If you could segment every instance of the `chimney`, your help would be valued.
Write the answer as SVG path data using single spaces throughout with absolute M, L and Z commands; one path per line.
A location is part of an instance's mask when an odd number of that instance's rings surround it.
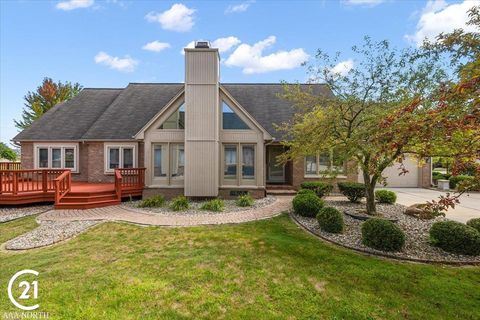
M 218 49 L 210 48 L 208 41 L 197 41 L 194 48 L 185 48 L 185 173 L 184 178 L 185 196 L 195 196 L 214 197 L 218 196 L 219 182 L 219 111 L 219 56 Z

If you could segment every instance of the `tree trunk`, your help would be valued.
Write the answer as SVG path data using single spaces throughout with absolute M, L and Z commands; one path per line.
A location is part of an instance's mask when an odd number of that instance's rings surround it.
M 372 215 L 376 215 L 376 208 L 374 192 L 375 192 L 375 187 L 377 179 L 374 175 L 374 177 L 370 177 L 368 173 L 364 171 L 363 173 L 364 177 L 365 190 L 366 198 L 366 206 L 367 214 Z

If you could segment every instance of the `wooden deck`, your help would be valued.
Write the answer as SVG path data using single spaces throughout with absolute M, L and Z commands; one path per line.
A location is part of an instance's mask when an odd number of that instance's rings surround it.
M 52 170 L 48 169 L 32 170 L 0 170 L 0 205 L 16 205 L 47 202 L 51 202 L 55 203 L 55 208 L 64 209 L 82 209 L 100 207 L 111 205 L 119 204 L 123 198 L 135 196 L 141 196 L 144 188 L 144 168 L 133 168 L 129 169 L 117 169 L 115 172 L 115 183 L 100 183 L 78 182 L 71 180 L 71 172 L 68 170 Z

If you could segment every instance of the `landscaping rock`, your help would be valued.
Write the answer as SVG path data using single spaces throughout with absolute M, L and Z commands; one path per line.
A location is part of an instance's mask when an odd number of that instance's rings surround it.
M 6 207 L 0 208 L 0 223 L 2 223 L 10 221 L 29 216 L 38 214 L 52 209 L 54 207 L 51 205 L 31 205 L 27 206 Z

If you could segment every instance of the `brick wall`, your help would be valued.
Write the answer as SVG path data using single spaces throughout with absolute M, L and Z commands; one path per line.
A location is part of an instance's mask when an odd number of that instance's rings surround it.
M 431 171 L 431 158 L 427 158 L 429 159 L 419 168 L 419 178 L 418 187 L 425 188 L 430 188 L 431 186 L 431 176 L 432 172 Z
M 292 170 L 293 174 L 292 185 L 295 189 L 299 189 L 302 182 L 309 181 L 324 181 L 333 184 L 336 191 L 337 185 L 336 187 L 337 182 L 346 181 L 358 182 L 358 172 L 356 169 L 356 165 L 352 162 L 348 163 L 348 167 L 346 176 L 341 176 L 334 178 L 323 178 L 309 177 L 305 177 L 304 164 L 304 158 L 293 161 L 293 168 Z
M 34 158 L 33 143 L 27 142 L 23 142 L 25 143 L 21 143 L 21 163 L 22 169 L 33 169 L 34 167 Z
M 145 188 L 143 191 L 143 197 L 144 199 L 155 195 L 160 195 L 164 196 L 167 200 L 171 199 L 177 196 L 184 195 L 184 189 L 182 188 Z

